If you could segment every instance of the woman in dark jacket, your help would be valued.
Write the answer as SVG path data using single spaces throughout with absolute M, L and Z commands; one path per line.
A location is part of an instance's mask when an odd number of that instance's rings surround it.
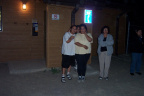
M 135 72 L 140 75 L 143 73 L 140 72 L 140 68 L 142 63 L 142 56 L 144 49 L 143 50 L 144 46 L 144 41 L 142 35 L 142 31 L 143 30 L 139 29 L 137 31 L 136 29 L 136 34 L 134 38 L 133 37 L 132 47 L 132 51 L 131 49 L 132 53 L 132 62 L 130 68 L 130 74 L 133 75 L 134 75 L 134 71 Z

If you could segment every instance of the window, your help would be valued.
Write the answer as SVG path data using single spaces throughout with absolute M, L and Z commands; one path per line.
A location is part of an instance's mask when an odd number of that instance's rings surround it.
M 0 5 L 0 33 L 2 30 L 2 7 Z
M 84 23 L 92 23 L 92 10 L 85 10 L 84 15 Z

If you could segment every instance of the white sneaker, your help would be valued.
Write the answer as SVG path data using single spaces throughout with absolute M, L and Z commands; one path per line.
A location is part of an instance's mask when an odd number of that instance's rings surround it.
M 68 80 L 71 80 L 72 78 L 68 73 L 67 76 Z
M 86 81 L 85 80 L 85 76 L 82 76 L 82 82 Z
M 65 77 L 62 77 L 61 80 L 62 83 L 66 83 Z
M 107 76 L 105 79 L 105 80 L 109 80 Z
M 103 79 L 100 75 L 99 78 L 101 81 Z
M 80 83 L 82 79 L 82 77 L 80 76 L 78 76 L 78 82 Z

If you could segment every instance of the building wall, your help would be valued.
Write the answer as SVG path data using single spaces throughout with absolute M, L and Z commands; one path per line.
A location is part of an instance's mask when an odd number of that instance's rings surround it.
M 46 36 L 47 40 L 46 40 L 47 42 L 46 44 L 47 48 L 46 46 L 47 53 L 46 51 L 47 58 L 46 56 L 47 66 L 50 67 L 60 67 L 61 65 L 62 56 L 61 51 L 63 37 L 64 33 L 68 31 L 71 25 L 71 13 L 74 8 L 74 7 L 65 6 L 55 5 L 48 5 L 47 8 L 47 29 L 46 34 L 47 32 Z M 83 16 L 84 12 L 84 8 L 80 8 L 76 14 L 76 20 L 75 24 L 79 24 L 84 23 L 84 19 Z M 59 14 L 60 18 L 59 20 L 52 20 L 52 14 Z M 89 32 L 92 33 L 92 23 L 91 25 L 87 25 Z
M 46 54 L 46 58 L 47 66 L 50 67 L 57 67 L 61 66 L 61 56 L 62 38 L 64 34 L 68 30 L 71 25 L 71 13 L 74 7 L 69 6 L 51 5 L 47 5 L 43 3 L 43 0 L 0 0 L 0 6 L 2 6 L 2 14 L 3 26 L 3 30 L 0 34 L 0 62 L 7 62 L 13 60 L 25 60 L 40 59 L 44 59 Z M 121 12 L 120 10 L 105 8 L 100 10 L 96 9 L 93 9 L 93 23 L 91 24 L 86 24 L 88 28 L 88 32 L 92 33 L 93 38 L 92 51 L 92 56 L 96 56 L 97 54 L 97 39 L 100 34 L 100 33 L 102 26 L 107 25 L 110 27 L 111 33 L 113 36 L 115 41 L 116 22 L 116 18 Z M 119 36 L 119 44 L 118 53 L 121 54 L 125 53 L 125 47 L 126 25 L 126 19 L 125 15 L 124 15 L 120 17 Z M 79 8 L 75 15 L 75 24 L 78 25 L 84 22 L 83 18 L 84 14 L 84 8 Z M 37 19 L 38 23 L 38 36 L 32 36 L 32 19 Z M 60 20 L 52 20 L 51 16 L 53 15 L 51 14 L 59 14 L 60 16 Z M 26 1 L 27 8 L 26 10 L 22 10 L 22 1 Z M 46 53 L 45 50 L 45 35 L 46 37 Z M 46 35 L 45 32 L 45 20 L 46 22 Z M 44 12 L 46 9 L 46 21 Z
M 106 25 L 110 27 L 110 34 L 113 36 L 114 42 L 116 38 L 115 39 L 116 35 L 115 37 L 116 33 L 116 19 L 119 14 L 123 12 L 120 10 L 108 8 L 104 8 L 104 9 L 97 10 L 93 10 L 93 33 L 92 31 L 93 35 L 93 37 L 94 41 L 93 39 L 92 50 L 92 56 L 97 56 L 98 40 L 98 36 L 99 36 L 101 32 L 101 28 Z M 126 31 L 126 16 L 124 13 L 124 15 L 120 17 L 119 24 L 119 36 L 118 43 L 119 41 L 118 48 L 118 54 L 124 54 L 125 52 L 125 47 Z M 115 42 L 113 46 L 114 50 L 114 55 L 115 53 Z
M 13 60 L 17 60 L 44 59 L 44 11 L 46 6 L 43 2 L 42 0 L 0 0 L 0 6 L 2 6 L 2 14 L 3 30 L 4 31 L 0 32 L 0 62 L 5 62 Z M 32 36 L 32 19 L 37 19 L 38 23 L 38 36 Z M 25 10 L 22 9 L 22 6 L 23 2 L 21 1 L 26 1 L 26 3 L 27 9 Z

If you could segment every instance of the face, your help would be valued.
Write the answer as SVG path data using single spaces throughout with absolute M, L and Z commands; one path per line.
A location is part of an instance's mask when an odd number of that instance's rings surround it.
M 78 26 L 76 30 L 77 30 L 77 34 L 78 33 L 80 32 L 80 28 Z
M 138 36 L 142 36 L 142 30 L 139 30 L 136 32 Z
M 104 34 L 108 34 L 108 28 L 104 28 L 103 32 Z
M 86 33 L 86 30 L 84 26 L 81 26 L 81 31 L 80 29 L 81 33 L 82 34 Z
M 70 34 L 75 34 L 76 32 L 76 26 L 73 26 L 70 32 L 72 33 Z

